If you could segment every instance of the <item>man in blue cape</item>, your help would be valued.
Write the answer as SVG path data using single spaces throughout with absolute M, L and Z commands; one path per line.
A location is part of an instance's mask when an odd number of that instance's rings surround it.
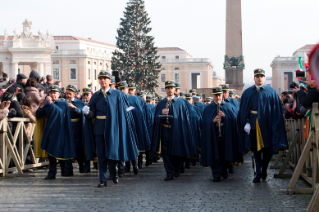
M 235 99 L 230 97 L 230 91 L 229 84 L 224 84 L 220 85 L 222 87 L 223 93 L 223 98 L 225 102 L 231 103 L 234 107 L 235 110 L 236 108 L 236 113 L 238 112 L 239 108 L 239 102 Z M 236 115 L 237 117 L 237 114 Z
M 122 81 L 117 83 L 117 85 L 118 89 L 127 95 L 128 99 L 129 105 L 135 108 L 130 111 L 132 114 L 134 122 L 134 132 L 136 135 L 137 146 L 140 153 L 141 149 L 141 148 L 145 150 L 145 142 L 149 142 L 148 147 L 149 150 L 150 146 L 150 141 L 147 127 L 146 112 L 145 110 L 144 112 L 144 103 L 142 99 L 134 95 L 132 95 L 128 94 L 128 85 L 126 81 Z M 138 175 L 138 170 L 137 163 L 136 159 L 131 161 L 133 162 L 132 163 L 134 174 Z M 130 172 L 130 161 L 126 161 L 126 172 Z
M 223 87 L 222 88 L 223 94 L 223 100 L 228 103 L 232 104 L 235 111 L 235 116 L 237 119 L 237 116 L 239 108 L 239 102 L 235 99 L 230 97 L 230 93 L 229 84 L 223 84 L 219 86 Z M 234 173 L 234 170 L 233 163 L 230 163 L 228 169 L 229 169 L 229 173 Z M 243 157 L 241 153 L 238 155 L 238 159 L 241 161 L 243 161 L 243 159 L 239 159 Z
M 38 109 L 36 112 L 36 117 L 39 118 L 46 117 L 46 122 L 41 142 L 41 149 L 45 150 L 48 154 L 49 166 L 49 170 L 48 175 L 44 178 L 48 180 L 55 179 L 57 172 L 56 166 L 57 164 L 57 159 L 59 160 L 61 171 L 62 176 L 73 176 L 72 158 L 76 158 L 75 149 L 71 125 L 70 122 L 71 117 L 70 114 L 68 102 L 59 100 L 60 92 L 60 88 L 54 85 L 50 85 L 48 91 L 49 95 L 45 100 L 41 101 Z
M 154 121 L 153 133 L 151 147 L 151 151 L 152 157 L 158 154 L 163 154 L 164 165 L 167 175 L 164 181 L 169 181 L 174 179 L 173 177 L 177 178 L 180 173 L 180 166 L 183 158 L 188 157 L 197 156 L 197 151 L 195 141 L 193 140 L 190 111 L 186 102 L 185 101 L 174 96 L 175 88 L 175 82 L 170 80 L 165 82 L 165 88 L 167 95 L 167 97 L 158 102 L 155 112 Z
M 230 162 L 236 162 L 238 152 L 237 139 L 237 133 L 236 118 L 234 114 L 234 110 L 233 106 L 229 103 L 222 101 L 222 87 L 214 87 L 212 90 L 213 96 L 213 100 L 210 105 L 205 108 L 202 120 L 201 127 L 202 136 L 201 145 L 201 165 L 205 167 L 211 167 L 213 176 L 213 182 L 219 182 L 221 178 L 228 179 L 228 174 L 227 169 Z
M 138 146 L 140 154 L 139 153 L 138 160 L 138 165 L 139 169 L 142 169 L 143 163 L 143 154 L 145 154 L 145 157 L 146 161 L 145 166 L 149 166 L 150 164 L 150 153 L 149 153 L 151 142 L 151 136 L 149 133 L 149 129 L 147 126 L 147 112 L 146 95 L 145 91 L 140 91 L 137 93 L 137 97 L 139 100 L 139 104 L 140 110 L 141 112 L 140 117 L 135 117 L 140 120 L 139 121 L 135 121 L 135 123 L 140 125 L 141 126 L 136 126 L 138 138 Z M 142 121 L 144 122 L 142 123 L 138 123 Z
M 287 148 L 287 140 L 281 104 L 279 96 L 275 90 L 269 86 L 265 85 L 265 71 L 259 68 L 254 70 L 254 78 L 255 84 L 245 90 L 241 98 L 240 108 L 237 119 L 238 125 L 238 131 L 240 142 L 240 149 L 244 155 L 249 151 L 252 151 L 254 162 L 254 172 L 255 174 L 253 182 L 255 183 L 259 183 L 261 178 L 266 181 L 267 173 L 267 168 L 270 160 L 273 154 L 279 151 Z M 261 159 L 261 154 L 263 154 L 263 159 Z
M 200 146 L 201 136 L 200 125 L 202 117 L 202 112 L 200 108 L 195 106 L 193 103 L 193 98 L 192 94 L 186 94 L 185 98 L 187 101 L 189 108 L 189 109 L 191 112 L 192 129 L 193 131 L 194 141 L 195 141 L 198 152 L 199 154 L 200 152 Z M 190 167 L 190 161 L 192 161 L 192 165 L 195 166 L 198 158 L 186 158 L 185 161 L 185 166 L 188 170 Z
M 85 151 L 85 147 L 83 142 L 82 139 L 84 139 L 86 134 L 88 130 L 85 126 L 85 120 L 84 113 L 82 110 L 84 106 L 84 102 L 80 100 L 75 98 L 77 90 L 77 88 L 73 85 L 67 85 L 65 93 L 67 102 L 68 102 L 70 112 L 72 132 L 75 146 L 76 157 L 79 167 L 79 172 L 82 173 L 86 173 L 90 171 L 89 168 L 85 168 L 86 160 Z
M 136 145 L 135 136 L 132 128 L 133 122 L 133 118 L 128 111 L 129 104 L 126 95 L 122 92 L 117 90 L 111 89 L 109 85 L 111 81 L 111 75 L 108 71 L 101 70 L 98 76 L 99 82 L 101 89 L 93 94 L 89 106 L 89 112 L 86 117 L 91 119 L 95 118 L 93 129 L 98 159 L 99 169 L 99 176 L 100 182 L 97 187 L 107 187 L 107 165 L 108 163 L 113 174 L 113 182 L 118 184 L 118 176 L 116 173 L 116 164 L 120 161 L 127 161 L 134 160 L 138 154 L 138 150 Z M 86 145 L 92 145 L 92 143 L 86 139 Z M 82 109 L 87 112 L 87 106 Z

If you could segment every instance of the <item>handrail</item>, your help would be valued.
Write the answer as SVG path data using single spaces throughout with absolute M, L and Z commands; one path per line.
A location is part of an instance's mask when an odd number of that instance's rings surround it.
M 274 178 L 291 177 L 288 188 L 280 190 L 283 193 L 291 194 L 296 193 L 314 193 L 314 194 L 310 203 L 307 211 L 319 211 L 319 166 L 318 168 L 319 160 L 319 118 L 318 103 L 313 103 L 311 113 L 311 123 L 307 117 L 295 120 L 291 119 L 286 120 L 286 124 L 288 128 L 287 136 L 289 145 L 289 151 L 284 153 L 283 152 L 279 153 L 272 168 L 280 168 L 279 173 L 274 175 Z M 300 176 L 311 185 L 311 188 L 297 188 L 296 185 Z M 285 170 L 290 167 L 294 169 L 293 174 L 284 174 Z M 287 154 L 281 166 L 279 161 L 283 154 Z
M 44 162 L 40 163 L 38 158 L 35 157 L 35 145 L 31 145 L 34 135 L 35 129 L 35 125 L 33 122 L 30 133 L 27 132 L 25 124 L 30 122 L 30 118 L 6 118 L 0 121 L 0 176 L 9 177 L 28 176 L 28 174 L 23 173 L 23 170 L 48 165 L 48 162 Z M 8 126 L 8 122 L 15 122 L 16 126 L 14 134 L 13 134 Z M 26 162 L 27 156 L 29 153 L 32 163 L 27 165 Z M 18 171 L 18 174 L 11 174 L 12 171 Z M 10 167 L 10 162 L 13 161 L 13 165 L 14 166 Z

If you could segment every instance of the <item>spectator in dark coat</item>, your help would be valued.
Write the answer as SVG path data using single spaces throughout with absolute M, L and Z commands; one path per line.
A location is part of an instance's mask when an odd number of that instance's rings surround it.
M 45 89 L 43 85 L 41 85 L 41 83 L 43 80 L 38 73 L 34 70 L 33 69 L 30 73 L 29 78 L 33 78 L 36 79 L 37 83 L 37 88 L 42 91 L 43 91 L 44 93 Z
M 27 80 L 27 77 L 22 73 L 21 73 L 17 75 L 17 80 L 15 84 L 9 88 L 8 87 L 7 92 L 10 92 L 8 93 L 14 94 L 15 93 L 17 88 L 22 89 L 22 91 L 16 95 L 18 102 L 20 102 L 25 96 L 24 90 L 25 88 L 25 84 Z
M 47 82 L 42 84 L 42 85 L 45 89 L 45 92 L 48 96 L 48 91 L 47 93 L 49 86 L 53 85 L 53 76 L 51 75 L 47 75 L 46 78 Z

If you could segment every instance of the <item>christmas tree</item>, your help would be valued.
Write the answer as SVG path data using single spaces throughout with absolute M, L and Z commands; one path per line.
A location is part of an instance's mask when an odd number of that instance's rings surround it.
M 135 83 L 138 85 L 137 90 L 148 90 L 151 94 L 158 85 L 157 81 L 161 66 L 161 64 L 156 61 L 159 57 L 157 54 L 157 47 L 154 46 L 154 37 L 147 34 L 153 29 L 148 26 L 151 22 L 145 9 L 144 0 L 130 0 L 127 4 L 124 13 L 124 18 L 121 18 L 120 27 L 117 31 L 118 34 L 116 46 L 120 49 L 113 52 L 112 63 L 111 67 L 113 71 L 119 71 L 123 70 L 127 78 L 128 83 Z

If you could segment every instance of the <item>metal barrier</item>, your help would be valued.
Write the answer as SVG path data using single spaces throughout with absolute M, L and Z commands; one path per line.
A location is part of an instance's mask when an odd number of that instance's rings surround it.
M 38 158 L 35 157 L 35 151 L 34 144 L 32 147 L 31 143 L 35 130 L 35 124 L 32 124 L 32 127 L 29 133 L 27 133 L 25 125 L 26 122 L 30 122 L 29 118 L 4 118 L 0 123 L 0 176 L 7 177 L 15 177 L 28 176 L 28 174 L 23 173 L 23 170 L 48 165 L 48 162 L 44 162 L 40 163 Z M 16 123 L 16 127 L 14 136 L 8 126 L 8 122 Z M 26 165 L 25 163 L 27 158 L 28 152 L 31 160 L 31 164 Z M 15 165 L 9 168 L 11 160 L 12 160 Z M 13 174 L 9 172 L 17 171 L 19 173 Z
M 307 211 L 319 211 L 319 167 L 318 169 L 319 159 L 318 155 L 319 153 L 319 118 L 318 103 L 314 103 L 312 107 L 311 121 L 311 125 L 308 132 L 306 134 L 307 124 L 307 117 L 302 119 L 295 120 L 291 119 L 285 121 L 288 128 L 287 136 L 288 140 L 289 148 L 288 152 L 280 152 L 271 168 L 280 168 L 279 173 L 274 175 L 275 178 L 282 178 L 287 177 L 291 178 L 287 189 L 281 189 L 281 193 L 289 194 L 298 193 L 306 194 L 307 193 L 314 193 L 314 194 L 310 203 Z M 311 188 L 297 188 L 296 185 L 300 176 L 311 185 Z M 292 167 L 294 170 L 293 174 L 284 174 L 285 170 Z M 284 161 L 281 164 L 280 159 L 286 154 Z

